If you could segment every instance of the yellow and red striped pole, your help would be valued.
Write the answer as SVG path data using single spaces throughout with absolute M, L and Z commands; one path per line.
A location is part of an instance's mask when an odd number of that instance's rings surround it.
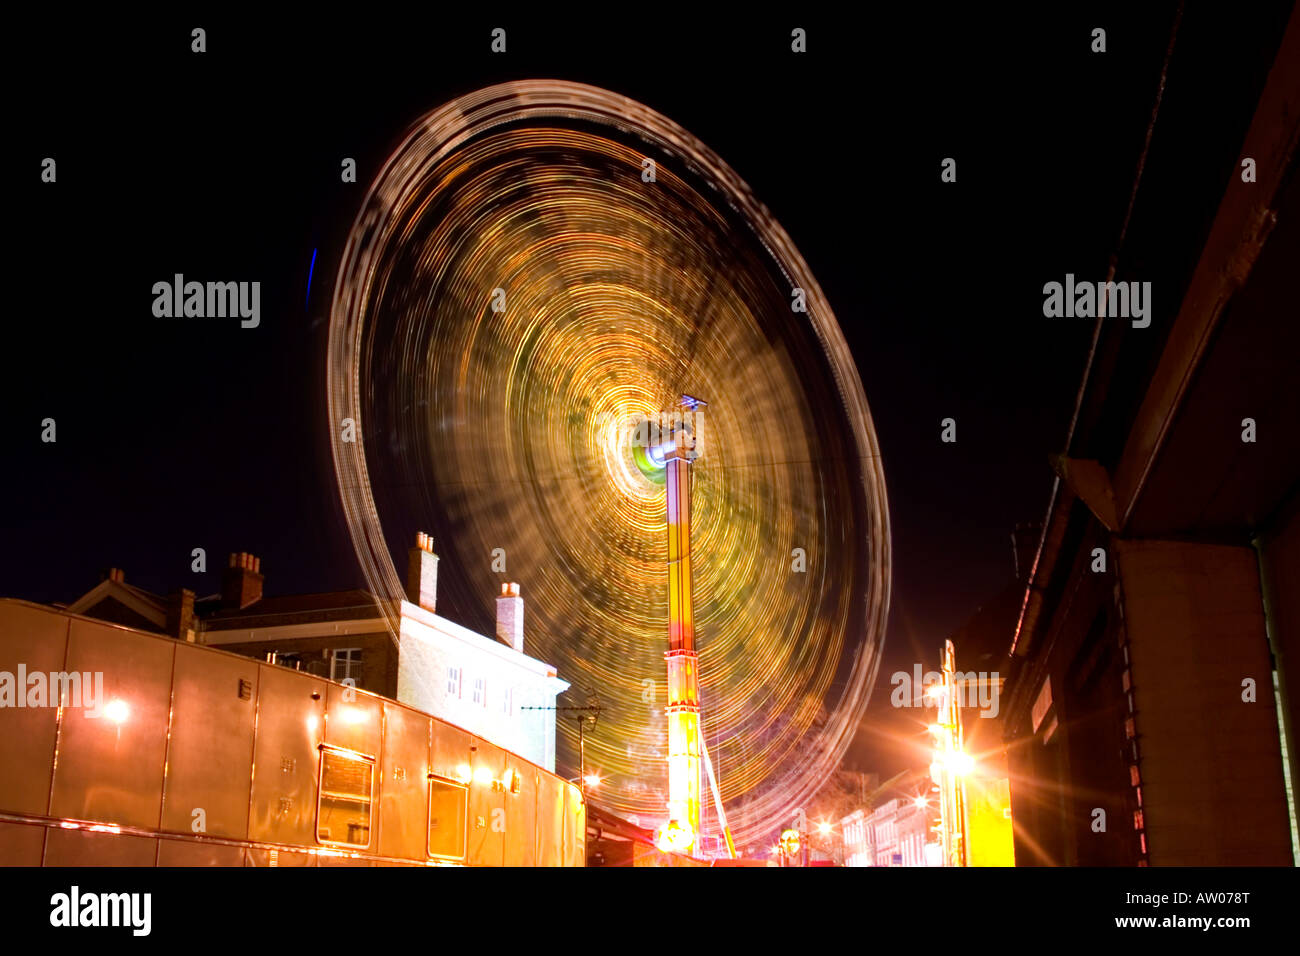
M 668 730 L 669 829 L 674 832 L 671 841 L 680 852 L 695 850 L 700 827 L 701 805 L 700 705 L 698 682 L 698 657 L 695 647 L 690 544 L 691 454 L 685 429 L 677 429 L 672 437 L 672 449 L 666 454 L 669 603 L 669 649 L 666 654 L 668 701 L 666 710 Z

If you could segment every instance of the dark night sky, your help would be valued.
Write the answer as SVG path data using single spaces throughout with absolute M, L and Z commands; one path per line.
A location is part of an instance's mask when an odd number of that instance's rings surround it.
M 109 565 L 125 568 L 128 581 L 161 593 L 180 586 L 211 594 L 225 553 L 245 549 L 263 557 L 269 594 L 363 586 L 337 500 L 325 428 L 323 356 L 326 312 L 340 245 L 370 178 L 411 120 L 452 97 L 504 79 L 552 76 L 608 87 L 642 101 L 696 133 L 740 173 L 793 237 L 830 299 L 857 360 L 878 433 L 890 495 L 895 571 L 886 656 L 871 713 L 887 719 L 888 673 L 936 658 L 941 641 L 1011 577 L 1011 527 L 1043 516 L 1052 479 L 1046 457 L 1062 445 L 1092 326 L 1042 318 L 1042 284 L 1072 272 L 1103 278 L 1129 195 L 1175 7 L 1171 3 L 1072 11 L 913 13 L 849 21 L 823 16 L 746 14 L 743 23 L 671 18 L 658 6 L 542 23 L 536 15 L 382 20 L 356 7 L 336 27 L 320 12 L 300 24 L 192 18 L 129 26 L 50 20 L 15 30 L 10 42 L 42 67 L 16 90 L 9 154 L 18 221 L 10 223 L 11 302 L 6 319 L 0 594 L 47 602 L 73 600 Z M 1165 108 L 1191 116 L 1210 98 L 1261 83 L 1286 7 L 1246 15 L 1200 10 L 1184 19 Z M 262 327 L 153 318 L 151 285 L 174 274 L 262 281 Z M 1164 149 L 1185 149 L 1188 193 L 1214 202 L 1231 168 L 1236 143 L 1199 143 L 1191 133 Z M 865 731 L 850 758 L 865 769 L 891 770 L 896 760 Z M 202 577 L 189 572 L 191 548 L 206 547 L 211 570 Z M 509 54 L 489 54 L 489 30 L 508 28 Z M 341 157 L 357 158 L 360 184 L 339 183 Z M 791 27 L 809 30 L 809 53 L 789 53 Z M 209 53 L 189 53 L 189 29 L 207 28 Z M 39 161 L 58 159 L 58 185 L 39 183 Z M 1089 53 L 1091 27 L 1108 29 L 1108 53 Z M 957 157 L 958 183 L 940 183 L 939 161 Z M 57 419 L 58 444 L 40 443 L 40 419 Z M 939 442 L 940 419 L 957 419 L 957 444 Z M 309 306 L 305 301 L 312 249 L 319 249 Z

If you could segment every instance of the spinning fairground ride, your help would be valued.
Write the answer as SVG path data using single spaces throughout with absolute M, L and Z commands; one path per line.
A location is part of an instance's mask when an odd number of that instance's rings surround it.
M 529 607 L 529 653 L 554 664 L 579 696 L 598 695 L 603 716 L 584 742 L 586 767 L 577 767 L 578 730 L 561 721 L 561 765 L 602 777 L 596 802 L 660 834 L 661 846 L 699 855 L 745 849 L 782 826 L 837 767 L 861 721 L 880 658 L 889 593 L 889 528 L 881 459 L 861 382 L 830 305 L 789 237 L 728 165 L 691 134 L 639 102 L 597 88 L 559 81 L 522 81 L 490 87 L 448 103 L 416 122 L 371 185 L 344 249 L 333 298 L 329 350 L 329 414 L 338 483 L 358 557 L 372 591 L 395 598 L 404 592 L 391 550 L 419 528 L 432 528 L 442 559 L 441 601 L 468 623 L 484 621 L 502 580 L 522 581 Z M 355 422 L 354 441 L 342 438 L 345 418 Z

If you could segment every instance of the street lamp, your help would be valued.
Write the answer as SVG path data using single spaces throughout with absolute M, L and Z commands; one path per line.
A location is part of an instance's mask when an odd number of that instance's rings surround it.
M 825 840 L 819 848 L 829 856 L 832 865 L 845 865 L 848 851 L 843 832 L 835 833 L 840 829 L 837 824 L 823 820 L 816 823 L 816 834 Z M 810 840 L 810 850 L 812 849 Z
M 548 710 L 573 716 L 577 723 L 579 739 L 579 776 L 569 779 L 570 783 L 581 781 L 581 789 L 584 806 L 586 802 L 586 791 L 590 778 L 595 777 L 594 788 L 600 781 L 598 774 L 587 774 L 585 764 L 585 733 L 588 723 L 594 728 L 601 711 L 601 707 L 596 696 L 589 696 L 585 706 L 523 706 L 520 710 Z

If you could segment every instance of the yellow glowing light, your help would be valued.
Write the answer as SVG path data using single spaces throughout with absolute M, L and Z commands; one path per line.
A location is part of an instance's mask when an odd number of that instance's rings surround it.
M 975 763 L 974 759 L 969 754 L 959 751 L 936 753 L 936 759 L 931 765 L 931 777 L 937 781 L 942 774 L 946 772 L 959 776 L 966 775 L 973 770 Z
M 961 776 L 970 772 L 974 766 L 974 759 L 970 755 L 963 752 L 955 752 L 947 756 L 947 763 L 948 767 L 954 774 Z
M 782 832 L 781 841 L 781 845 L 785 852 L 792 854 L 799 852 L 801 845 L 799 831 L 792 829 L 788 829 Z
M 680 823 L 676 820 L 672 820 L 660 827 L 657 836 L 656 843 L 661 851 L 668 852 L 685 853 L 690 851 L 695 842 L 695 835 L 689 826 Z
M 461 764 L 456 769 L 456 778 L 463 783 L 467 784 L 472 780 L 474 775 L 473 770 L 468 764 Z
M 365 711 L 359 708 L 351 707 L 344 707 L 341 711 L 342 720 L 346 723 L 354 725 L 366 721 L 368 715 Z
M 122 699 L 114 699 L 104 706 L 103 715 L 113 722 L 120 725 L 128 719 L 130 711 L 128 706 Z
M 473 778 L 475 782 L 481 785 L 490 785 L 494 779 L 491 769 L 485 765 L 481 765 L 473 771 Z
M 818 829 L 819 833 L 823 834 L 828 834 L 831 830 L 831 824 L 824 822 L 818 823 Z
M 914 799 L 914 805 L 918 808 L 923 808 L 928 806 L 928 802 L 924 796 L 919 796 Z
M 599 786 L 601 782 L 600 774 L 592 773 L 586 775 L 583 779 L 586 786 L 594 788 Z

